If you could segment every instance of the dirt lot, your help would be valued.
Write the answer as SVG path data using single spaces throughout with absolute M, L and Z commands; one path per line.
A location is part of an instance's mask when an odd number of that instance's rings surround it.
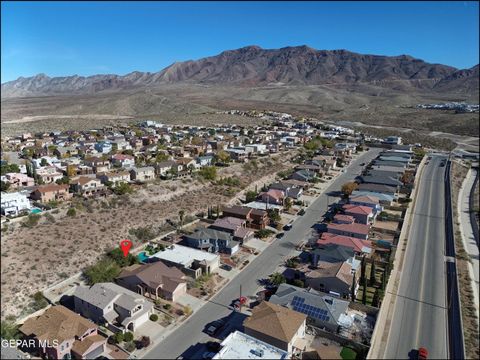
M 9 314 L 18 315 L 27 308 L 33 294 L 76 273 L 85 267 L 95 262 L 102 253 L 109 248 L 116 246 L 121 239 L 130 238 L 128 229 L 150 226 L 159 226 L 168 218 L 177 221 L 179 211 L 184 210 L 186 215 L 206 210 L 207 205 L 220 206 L 229 202 L 242 187 L 260 180 L 262 184 L 272 177 L 274 173 L 288 168 L 291 164 L 285 160 L 287 155 L 283 153 L 257 161 L 258 167 L 247 171 L 243 164 L 236 164 L 219 170 L 218 176 L 239 176 L 242 186 L 231 189 L 198 179 L 187 180 L 161 181 L 152 184 L 127 197 L 119 197 L 113 196 L 104 200 L 100 199 L 92 200 L 91 210 L 79 209 L 75 217 L 66 217 L 64 209 L 55 215 L 56 220 L 53 224 L 43 217 L 37 226 L 32 228 L 22 227 L 20 223 L 10 226 L 6 232 L 3 228 L 1 241 L 2 249 L 1 275 L 2 295 L 2 317 Z

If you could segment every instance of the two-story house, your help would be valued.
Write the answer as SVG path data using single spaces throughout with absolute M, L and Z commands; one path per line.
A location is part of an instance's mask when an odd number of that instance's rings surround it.
M 77 179 L 70 181 L 70 188 L 72 192 L 80 194 L 86 197 L 91 196 L 104 189 L 104 186 L 100 180 L 96 178 L 82 176 Z

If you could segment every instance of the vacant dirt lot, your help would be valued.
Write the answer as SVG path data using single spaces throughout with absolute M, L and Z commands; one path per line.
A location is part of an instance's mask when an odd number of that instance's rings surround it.
M 244 165 L 238 164 L 219 170 L 218 177 L 235 176 L 239 177 L 241 185 L 237 187 L 220 186 L 197 178 L 171 181 L 159 181 L 139 190 L 127 197 L 112 197 L 105 199 L 92 200 L 91 211 L 87 208 L 78 210 L 76 217 L 66 217 L 64 209 L 55 215 L 56 221 L 52 223 L 42 216 L 40 223 L 32 228 L 23 227 L 19 224 L 10 225 L 6 232 L 3 228 L 1 241 L 2 249 L 1 275 L 2 295 L 2 317 L 11 314 L 19 316 L 22 311 L 26 312 L 33 294 L 76 273 L 86 266 L 94 263 L 103 252 L 109 248 L 116 246 L 121 239 L 130 238 L 128 229 L 150 226 L 158 227 L 167 219 L 177 220 L 179 211 L 184 210 L 186 214 L 193 214 L 199 211 L 206 211 L 207 205 L 214 206 L 228 203 L 243 187 L 258 180 L 265 181 L 273 174 L 288 168 L 290 164 L 286 159 L 294 154 L 288 152 L 257 160 L 258 168 L 246 171 Z

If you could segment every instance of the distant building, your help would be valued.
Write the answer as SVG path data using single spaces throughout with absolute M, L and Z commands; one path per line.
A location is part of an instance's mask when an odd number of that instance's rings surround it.
M 11 193 L 5 193 L 1 192 L 1 214 L 7 216 L 16 216 L 23 210 L 30 210 L 31 206 L 30 202 L 26 195 L 19 192 Z

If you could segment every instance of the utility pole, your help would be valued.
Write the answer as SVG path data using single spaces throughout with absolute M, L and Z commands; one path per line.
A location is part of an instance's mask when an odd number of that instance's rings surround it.
M 242 296 L 242 286 L 240 283 L 240 289 L 239 304 L 239 312 L 241 312 L 242 308 L 242 300 L 241 302 Z

